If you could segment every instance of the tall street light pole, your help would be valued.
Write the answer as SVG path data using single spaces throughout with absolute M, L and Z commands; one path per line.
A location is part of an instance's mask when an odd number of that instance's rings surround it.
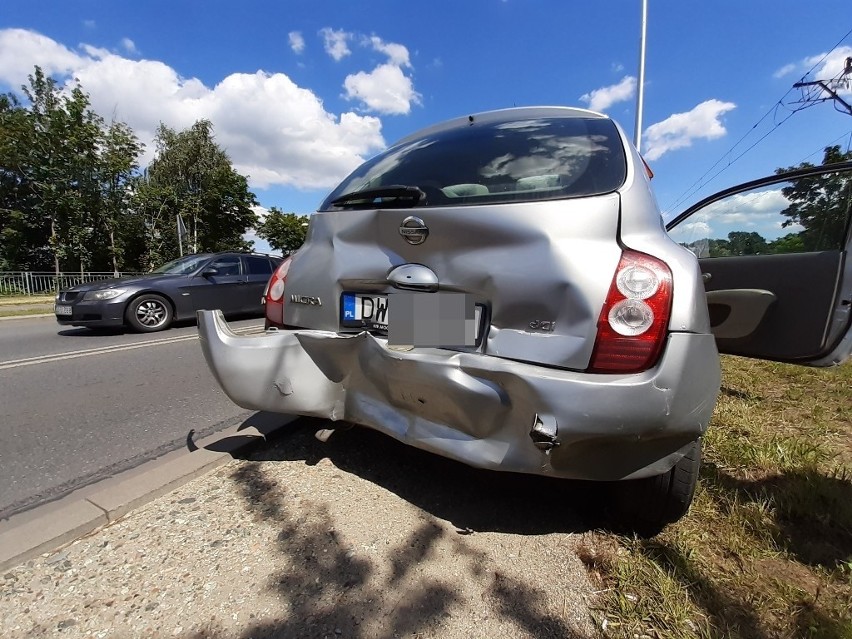
M 639 71 L 637 97 L 637 104 L 634 137 L 634 144 L 637 150 L 641 150 L 641 139 L 643 108 L 644 90 L 645 61 L 646 45 L 647 11 L 647 0 L 642 0 L 642 12 L 641 29 L 640 48 Z

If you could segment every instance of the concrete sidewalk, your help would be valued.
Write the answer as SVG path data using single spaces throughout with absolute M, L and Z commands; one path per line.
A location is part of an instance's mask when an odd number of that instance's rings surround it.
M 588 490 L 567 491 L 540 477 L 523 477 L 478 470 L 413 448 L 369 429 L 349 428 L 322 442 L 314 434 L 328 422 L 301 418 L 275 434 L 271 441 L 155 499 L 150 497 L 206 467 L 204 462 L 172 473 L 166 464 L 130 483 L 91 494 L 85 500 L 92 508 L 82 517 L 108 523 L 79 538 L 0 571 L 0 636 L 4 639 L 96 638 L 261 639 L 312 637 L 327 639 L 468 639 L 472 637 L 562 638 L 587 639 L 601 635 L 594 629 L 597 584 L 590 581 L 580 556 L 588 556 L 586 536 L 594 528 L 571 509 Z M 149 498 L 132 512 L 114 519 L 121 511 Z M 39 536 L 42 527 L 33 522 L 26 531 Z
M 192 444 L 194 450 L 180 449 L 113 477 L 79 489 L 65 497 L 13 516 L 0 522 L 0 572 L 17 565 L 42 553 L 51 551 L 121 517 L 131 511 L 232 460 L 237 453 L 244 453 L 248 448 L 267 441 L 281 428 L 294 421 L 296 417 L 258 413 L 246 422 Z

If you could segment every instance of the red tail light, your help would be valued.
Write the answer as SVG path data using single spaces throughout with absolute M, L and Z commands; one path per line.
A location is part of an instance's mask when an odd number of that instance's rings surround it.
M 292 260 L 288 257 L 277 267 L 269 281 L 264 292 L 266 320 L 266 327 L 274 326 L 279 327 L 283 327 L 284 296 L 284 291 L 287 274 Z
M 589 371 L 605 373 L 634 373 L 648 369 L 656 363 L 665 341 L 670 314 L 673 288 L 671 271 L 665 263 L 649 255 L 626 249 L 623 253 L 599 318 L 597 336 Z

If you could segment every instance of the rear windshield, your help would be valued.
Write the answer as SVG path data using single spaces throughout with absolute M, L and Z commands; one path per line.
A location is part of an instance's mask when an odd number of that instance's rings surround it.
M 337 210 L 351 206 L 348 202 L 332 204 L 334 200 L 352 192 L 373 190 L 391 186 L 418 187 L 425 195 L 416 206 L 447 206 L 510 202 L 596 195 L 614 191 L 623 184 L 626 174 L 626 157 L 617 129 L 611 120 L 602 118 L 554 117 L 502 122 L 475 123 L 411 140 L 395 146 L 366 162 L 342 182 L 324 201 L 319 210 Z M 386 200 L 381 206 L 394 205 Z

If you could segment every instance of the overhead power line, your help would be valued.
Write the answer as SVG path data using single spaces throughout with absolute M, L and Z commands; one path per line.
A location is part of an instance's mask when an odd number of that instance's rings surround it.
M 852 34 L 852 28 L 846 34 L 803 75 L 800 81 L 796 83 L 758 119 L 756 123 L 742 136 L 708 169 L 670 205 L 663 208 L 668 211 L 675 210 L 684 202 L 709 184 L 757 145 L 773 133 L 796 113 L 816 105 L 826 100 L 819 100 L 784 102 L 790 94 L 807 82 L 807 78 Z M 734 152 L 769 116 L 775 116 L 775 122 L 772 128 L 744 150 L 735 156 Z M 836 79 L 824 81 L 830 88 L 832 80 L 849 82 L 852 77 L 848 71 L 850 62 L 848 58 L 843 71 Z M 782 119 L 778 120 L 777 115 L 784 110 L 789 112 Z M 834 85 L 833 89 L 844 88 L 839 85 Z M 713 171 L 722 164 L 718 171 Z
M 846 58 L 844 68 L 836 77 L 828 80 L 800 81 L 792 86 L 801 90 L 802 98 L 795 103 L 804 104 L 819 103 L 831 100 L 835 101 L 835 108 L 839 111 L 852 115 L 852 106 L 837 93 L 838 90 L 849 89 L 852 84 L 852 56 Z
M 847 132 L 822 145 L 817 149 L 805 156 L 800 160 L 799 164 L 806 162 L 813 157 L 824 153 L 826 147 L 831 147 L 842 141 L 846 140 L 846 152 L 848 153 L 852 148 L 852 130 Z

